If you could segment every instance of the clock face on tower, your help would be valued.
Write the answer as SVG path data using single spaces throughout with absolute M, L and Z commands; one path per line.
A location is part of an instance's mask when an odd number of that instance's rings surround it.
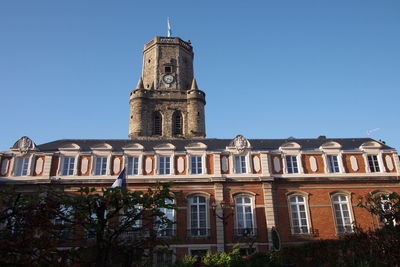
M 172 75 L 168 74 L 163 76 L 163 81 L 168 84 L 170 84 L 174 81 L 174 77 Z

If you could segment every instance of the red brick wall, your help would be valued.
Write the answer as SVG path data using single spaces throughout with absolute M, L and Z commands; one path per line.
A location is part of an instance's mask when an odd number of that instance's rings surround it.
M 323 173 L 325 172 L 324 167 L 324 163 L 322 155 L 318 154 L 303 154 L 302 157 L 302 164 L 304 172 L 304 173 L 309 174 L 309 173 L 313 174 L 318 173 Z M 317 165 L 317 169 L 314 173 L 311 168 L 310 161 L 311 156 L 312 158 L 313 156 L 316 160 Z
M 365 161 L 362 154 L 343 154 L 343 162 L 346 173 L 365 173 Z M 353 156 L 357 159 L 358 169 L 359 170 L 355 171 L 351 168 L 351 164 L 350 160 L 351 156 Z

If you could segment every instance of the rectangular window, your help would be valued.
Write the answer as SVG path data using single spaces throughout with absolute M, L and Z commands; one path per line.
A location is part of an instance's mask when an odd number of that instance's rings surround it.
M 286 156 L 287 172 L 290 174 L 295 173 L 299 173 L 298 169 L 297 158 L 296 156 Z
M 336 195 L 332 197 L 333 205 L 335 214 L 337 231 L 339 234 L 348 233 L 353 231 L 349 205 L 348 198 L 346 195 Z
M 171 251 L 158 251 L 156 255 L 156 267 L 163 267 L 172 266 L 173 264 L 173 252 Z
M 337 156 L 336 156 L 331 155 L 327 156 L 328 162 L 328 166 L 330 174 L 331 173 L 338 173 L 339 171 L 338 159 Z
M 234 159 L 235 173 L 240 173 L 238 174 L 246 173 L 246 157 L 244 156 L 235 156 Z
M 158 235 L 164 237 L 175 236 L 175 224 L 172 224 L 176 221 L 175 216 L 175 211 L 174 209 L 166 208 L 161 208 L 160 211 L 164 213 L 166 218 L 172 223 L 168 223 L 158 224 Z M 170 205 L 175 203 L 174 202 L 174 201 L 169 199 L 166 199 L 165 203 Z M 159 220 L 159 218 L 156 219 Z
M 254 226 L 254 221 L 252 200 L 250 197 L 246 196 L 240 196 L 242 197 L 238 197 L 235 199 L 236 219 L 236 223 L 237 229 L 236 227 L 235 235 L 240 236 L 255 236 L 255 232 L 256 230 Z
M 159 174 L 161 175 L 170 174 L 170 157 L 159 157 Z
M 367 156 L 368 160 L 369 167 L 371 172 L 380 172 L 380 170 L 378 160 L 376 155 L 369 155 Z
M 202 174 L 202 157 L 200 156 L 192 156 L 191 159 L 191 174 Z
M 138 157 L 128 157 L 128 164 L 127 175 L 138 175 L 138 171 L 139 159 Z
M 20 157 L 22 158 L 17 158 L 17 166 L 15 176 L 26 176 L 28 174 L 28 170 L 29 158 L 27 157 Z
M 63 161 L 63 165 L 62 174 L 64 176 L 73 175 L 75 162 L 75 158 L 73 157 L 64 157 Z
M 201 236 L 207 236 L 208 234 L 207 223 L 207 202 L 205 197 L 201 196 L 196 196 L 189 198 L 190 223 L 190 226 L 189 235 L 192 236 L 196 237 Z
M 107 163 L 107 157 L 96 157 L 95 168 L 95 174 L 93 175 L 106 175 Z

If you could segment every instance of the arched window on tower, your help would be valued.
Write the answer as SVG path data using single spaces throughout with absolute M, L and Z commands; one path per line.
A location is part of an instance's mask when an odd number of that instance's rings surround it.
M 153 116 L 153 135 L 162 135 L 162 117 L 160 113 L 161 112 L 155 112 Z
M 173 135 L 182 135 L 183 133 L 183 121 L 182 114 L 178 111 L 176 111 L 173 116 Z

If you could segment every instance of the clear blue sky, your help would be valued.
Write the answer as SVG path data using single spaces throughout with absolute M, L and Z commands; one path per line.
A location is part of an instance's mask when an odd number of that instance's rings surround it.
M 195 51 L 195 74 L 199 86 L 207 95 L 206 116 L 207 138 L 232 138 L 239 133 L 249 138 L 313 138 L 323 134 L 329 137 L 367 137 L 366 131 L 378 128 L 370 137 L 384 140 L 393 147 L 400 149 L 399 101 L 400 93 L 400 0 L 348 0 L 200 1 L 107 1 L 1 0 L 0 5 L 0 151 L 8 150 L 23 134 L 29 136 L 38 144 L 66 138 L 95 139 L 127 139 L 129 112 L 129 91 L 135 87 L 141 71 L 143 45 L 156 35 L 166 36 L 166 17 L 170 17 L 174 35 L 192 41 Z

